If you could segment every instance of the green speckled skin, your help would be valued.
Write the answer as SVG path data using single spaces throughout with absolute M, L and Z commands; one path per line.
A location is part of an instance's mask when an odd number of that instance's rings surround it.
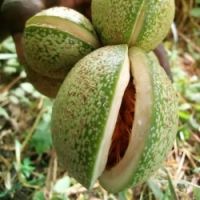
M 101 39 L 104 44 L 129 44 L 129 46 L 136 46 L 148 51 L 153 49 L 164 39 L 167 34 L 169 30 L 174 17 L 175 9 L 174 0 L 110 0 L 92 0 L 92 20 L 95 27 Z M 137 30 L 138 34 L 136 36 L 134 35 Z M 132 36 L 137 37 L 133 39 Z M 137 26 L 141 24 L 141 27 Z
M 87 27 L 89 37 L 94 37 L 96 41 L 96 34 L 91 34 L 94 30 L 88 20 L 83 16 L 77 12 L 70 9 L 59 7 L 51 9 L 45 10 L 28 20 L 26 26 L 24 33 L 24 49 L 26 61 L 31 68 L 35 71 L 46 76 L 53 78 L 64 78 L 69 71 L 74 65 L 76 62 L 96 48 L 90 44 L 83 40 L 67 32 L 67 24 L 64 30 L 58 28 L 54 25 L 49 25 L 43 24 L 41 20 L 41 16 L 54 17 L 59 18 L 63 25 L 64 20 L 69 21 L 77 26 Z M 37 24 L 36 22 L 38 17 L 39 21 L 40 20 Z M 69 17 L 70 12 L 73 14 Z M 50 23 L 51 19 L 47 22 Z
M 59 160 L 71 175 L 87 188 L 91 188 L 91 181 L 94 175 L 94 168 L 99 148 L 105 136 L 104 132 L 107 120 L 113 99 L 120 72 L 124 63 L 125 55 L 127 55 L 128 49 L 127 45 L 121 45 L 117 46 L 110 46 L 99 49 L 86 56 L 74 66 L 66 78 L 59 91 L 54 104 L 52 116 L 52 129 L 53 143 L 58 155 Z
M 41 27 L 37 26 L 30 26 L 25 29 L 24 36 L 24 43 L 25 55 L 28 65 L 32 67 L 32 69 L 47 76 L 55 78 L 64 78 L 68 72 L 74 65 L 74 64 L 84 56 L 91 52 L 94 48 L 86 43 L 80 40 L 65 32 L 60 31 L 52 28 Z
M 113 192 L 118 192 L 125 189 L 125 188 L 132 187 L 147 180 L 162 164 L 168 153 L 171 149 L 176 136 L 178 125 L 178 106 L 177 97 L 172 85 L 165 72 L 159 65 L 157 60 L 153 53 L 145 55 L 148 63 L 149 75 L 151 77 L 152 87 L 152 93 L 153 103 L 151 119 L 147 138 L 144 138 L 145 142 L 145 147 L 140 156 L 139 161 L 136 165 L 137 166 L 130 177 L 127 177 L 127 182 L 123 186 L 113 189 L 112 185 L 109 186 L 104 184 L 104 179 L 100 182 L 106 190 Z
M 153 101 L 152 116 L 151 127 L 149 131 L 149 136 L 146 140 L 145 148 L 142 155 L 136 171 L 134 172 L 133 176 L 130 181 L 130 186 L 133 186 L 137 184 L 146 180 L 154 171 L 160 167 L 166 157 L 168 153 L 171 149 L 175 140 L 178 127 L 178 107 L 177 96 L 169 79 L 164 71 L 159 65 L 157 60 L 152 54 L 148 54 L 149 70 L 152 81 L 153 91 Z

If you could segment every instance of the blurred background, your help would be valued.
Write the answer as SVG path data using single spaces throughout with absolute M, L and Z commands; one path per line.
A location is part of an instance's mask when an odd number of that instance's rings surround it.
M 155 175 L 145 183 L 133 189 L 129 189 L 123 192 L 114 195 L 108 193 L 100 187 L 97 183 L 91 191 L 88 191 L 73 179 L 67 176 L 67 173 L 59 171 L 55 154 L 52 149 L 52 144 L 50 128 L 50 120 L 51 116 L 52 100 L 42 95 L 34 89 L 32 85 L 28 82 L 24 71 L 23 64 L 21 41 L 25 21 L 31 16 L 41 10 L 55 5 L 60 6 L 60 5 L 75 8 L 89 17 L 90 15 L 90 0 L 34 0 L 26 1 L 8 0 L 16 3 L 10 8 L 1 9 L 0 16 L 0 199 L 21 199 L 26 200 L 30 199 L 39 200 L 49 199 L 60 200 L 76 199 L 81 200 L 99 200 L 103 199 L 116 200 L 176 200 L 180 199 L 187 200 L 200 200 L 200 0 L 176 0 L 176 16 L 170 32 L 163 44 L 166 49 L 174 82 L 174 86 L 178 93 L 179 101 L 179 114 L 180 122 L 176 140 L 173 148 L 165 162 Z M 0 6 L 6 2 L 0 0 Z

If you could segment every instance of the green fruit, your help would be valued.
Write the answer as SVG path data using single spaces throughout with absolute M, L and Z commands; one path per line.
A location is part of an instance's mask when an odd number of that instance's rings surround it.
M 52 133 L 53 143 L 57 153 L 59 161 L 66 170 L 76 179 L 87 188 L 91 188 L 99 177 L 102 186 L 109 191 L 114 192 L 118 192 L 130 186 L 134 186 L 140 182 L 145 181 L 162 163 L 172 146 L 176 135 L 178 119 L 177 110 L 177 102 L 176 95 L 170 82 L 153 53 L 146 54 L 141 50 L 137 48 L 131 48 L 129 51 L 127 45 L 120 45 L 116 46 L 109 46 L 96 50 L 79 61 L 70 72 L 63 83 L 56 98 L 52 114 Z
M 99 43 L 92 25 L 87 18 L 86 18 L 81 14 L 71 9 L 62 7 L 56 7 L 54 8 L 48 9 L 41 12 L 31 18 L 27 21 L 24 33 L 24 49 L 26 61 L 29 67 L 33 70 L 45 76 L 56 79 L 63 79 L 76 62 L 80 59 L 99 46 Z
M 174 0 L 164 0 L 160 1 L 156 0 L 92 0 L 92 20 L 95 27 L 104 45 L 105 44 L 129 44 L 129 46 L 136 46 L 148 51 L 153 49 L 164 39 L 167 34 L 169 30 L 174 17 L 175 9 Z

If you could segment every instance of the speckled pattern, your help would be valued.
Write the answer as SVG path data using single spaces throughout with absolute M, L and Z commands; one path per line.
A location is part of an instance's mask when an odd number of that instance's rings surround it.
M 104 131 L 110 108 L 111 108 L 113 98 L 121 69 L 125 59 L 125 55 L 127 54 L 127 45 L 122 45 L 118 46 L 109 46 L 97 50 L 88 55 L 77 63 L 66 78 L 58 94 L 53 108 L 52 119 L 52 128 L 53 142 L 58 155 L 59 160 L 67 170 L 71 176 L 75 178 L 86 187 L 91 187 L 91 181 L 94 174 L 94 168 L 99 148 L 104 136 Z
M 169 31 L 171 25 L 174 18 L 175 10 L 174 0 L 148 0 L 145 5 L 146 7 L 146 11 L 145 20 L 142 28 L 135 45 L 149 51 L 157 47 L 161 41 L 162 41 Z
M 89 43 L 80 36 L 75 36 L 67 29 L 69 21 L 74 25 L 74 32 L 85 31 L 85 35 L 92 40 L 99 42 L 98 41 L 95 31 L 92 25 L 88 19 L 80 13 L 74 10 L 69 8 L 59 7 L 55 7 L 43 11 L 32 17 L 27 21 L 24 33 L 24 47 L 26 60 L 29 66 L 35 71 L 46 76 L 53 78 L 62 78 L 64 79 L 69 70 L 74 66 L 74 64 L 97 47 Z M 55 25 L 55 21 L 51 22 L 55 17 L 57 21 Z M 59 24 L 63 25 L 60 28 Z M 45 22 L 48 21 L 48 24 Z
M 153 95 L 153 114 L 151 124 L 151 128 L 150 128 L 144 151 L 138 164 L 137 169 L 134 173 L 126 187 L 132 187 L 148 179 L 155 171 L 157 169 L 161 166 L 168 153 L 171 149 L 176 136 L 178 125 L 178 109 L 177 96 L 173 88 L 171 83 L 163 69 L 158 65 L 158 62 L 152 54 L 148 54 L 150 76 L 152 77 Z
M 141 27 L 141 31 L 136 41 L 136 43 L 132 45 L 142 48 L 147 51 L 151 50 L 159 44 L 164 38 L 168 32 L 174 16 L 174 0 L 111 0 L 92 0 L 92 17 L 93 23 L 101 39 L 104 44 L 117 44 L 130 43 L 132 39 L 133 31 L 137 29 L 135 25 L 138 19 L 137 17 L 144 11 L 144 15 L 143 26 Z
M 36 26 L 29 26 L 25 29 L 24 36 L 24 47 L 26 60 L 29 66 L 34 70 L 46 76 L 54 78 L 64 78 L 69 70 L 73 67 L 76 62 L 89 53 L 94 49 L 92 46 L 76 38 L 68 33 L 57 30 L 55 28 L 49 27 Z
M 132 29 L 136 21 L 136 18 L 139 10 L 144 0 L 136 0 L 138 1 L 130 0 L 93 0 L 92 3 L 92 20 L 95 27 L 101 39 L 104 44 L 124 44 L 129 42 L 130 36 L 132 32 Z

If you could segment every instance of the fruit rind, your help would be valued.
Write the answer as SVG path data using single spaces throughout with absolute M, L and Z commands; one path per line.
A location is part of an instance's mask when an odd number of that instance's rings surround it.
M 54 78 L 64 78 L 66 75 L 76 62 L 89 53 L 94 49 L 93 47 L 65 32 L 62 32 L 53 28 L 42 27 L 36 26 L 30 26 L 25 29 L 24 36 L 24 43 L 25 57 L 28 64 L 33 70 L 43 74 L 43 75 L 48 76 Z
M 131 62 L 131 68 L 136 68 L 138 65 L 137 60 L 144 62 L 143 66 L 150 79 L 150 86 L 144 81 L 144 86 L 149 88 L 151 102 L 149 105 L 149 120 L 144 124 L 142 124 L 135 114 L 133 128 L 138 123 L 142 125 L 145 132 L 134 132 L 134 128 L 131 135 L 130 144 L 123 158 L 118 165 L 113 168 L 109 171 L 105 171 L 100 180 L 101 185 L 107 190 L 113 192 L 118 192 L 125 189 L 125 188 L 132 187 L 148 179 L 149 176 L 159 168 L 167 154 L 172 147 L 176 134 L 178 124 L 177 105 L 177 99 L 176 94 L 168 78 L 163 70 L 159 65 L 157 60 L 153 54 L 146 55 L 140 50 L 136 48 L 130 48 L 129 55 Z M 137 93 L 141 93 L 143 91 L 138 91 L 138 83 L 135 85 L 136 89 L 136 113 L 137 111 L 137 102 L 146 102 L 147 95 L 143 94 L 143 98 L 139 99 L 137 97 Z M 144 70 L 142 75 L 139 70 L 133 70 L 133 78 L 142 80 L 141 77 L 144 76 Z M 144 118 L 148 117 L 144 111 Z M 147 65 L 144 65 L 146 61 Z
M 129 44 L 129 46 L 136 46 L 141 48 L 147 51 L 154 49 L 166 36 L 169 31 L 170 26 L 173 21 L 175 10 L 174 0 L 164 0 L 160 1 L 154 0 L 92 0 L 92 20 L 95 27 L 104 45 L 123 44 Z
M 112 134 L 114 130 L 124 91 L 128 84 L 129 78 L 128 45 L 120 45 L 116 46 L 105 47 L 97 50 L 88 55 L 78 62 L 68 75 L 61 87 L 55 101 L 52 116 L 52 133 L 54 146 L 57 152 L 60 161 L 64 167 L 69 173 L 72 176 L 85 186 L 85 187 L 90 188 L 105 168 L 111 142 Z
M 26 61 L 29 66 L 35 71 L 46 76 L 56 79 L 60 78 L 64 78 L 69 71 L 74 65 L 78 61 L 83 57 L 95 49 L 99 46 L 98 39 L 96 35 L 92 25 L 86 17 L 74 10 L 68 8 L 57 7 L 48 9 L 41 12 L 31 18 L 27 21 L 24 33 L 24 49 Z
M 90 32 L 95 35 L 96 35 L 95 31 L 92 25 L 88 19 L 85 16 L 78 12 L 72 9 L 65 7 L 55 7 L 48 9 L 41 12 L 34 16 L 45 16 L 56 17 L 61 19 L 70 21 L 82 27 Z M 26 23 L 31 23 L 31 19 Z
M 161 1 L 149 0 L 145 2 L 146 10 L 144 25 L 143 26 L 134 45 L 135 46 L 139 47 L 147 51 L 151 50 L 157 47 L 166 36 L 168 33 L 174 18 L 175 12 L 175 5 L 174 0 L 163 0 Z

